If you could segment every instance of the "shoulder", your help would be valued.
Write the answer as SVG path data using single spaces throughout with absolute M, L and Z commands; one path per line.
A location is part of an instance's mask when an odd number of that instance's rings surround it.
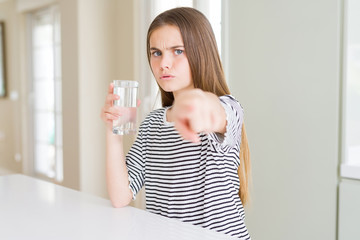
M 243 114 L 244 111 L 243 108 L 239 102 L 234 96 L 230 95 L 222 95 L 224 96 L 220 96 L 219 98 L 222 104 L 228 106 L 226 107 L 230 107 L 233 110 L 239 113 Z

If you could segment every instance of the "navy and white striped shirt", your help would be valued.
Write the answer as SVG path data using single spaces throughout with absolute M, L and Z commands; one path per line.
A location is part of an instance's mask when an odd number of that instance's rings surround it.
M 134 198 L 138 191 L 145 185 L 146 199 L 146 209 L 151 212 L 197 225 L 243 239 L 251 239 L 244 223 L 244 208 L 238 195 L 239 189 L 239 181 L 237 170 L 240 163 L 239 155 L 241 136 L 241 128 L 243 121 L 243 110 L 239 103 L 230 95 L 219 97 L 226 112 L 227 120 L 226 132 L 224 136 L 216 134 L 200 134 L 201 142 L 197 144 L 184 140 L 175 129 L 173 124 L 166 121 L 166 112 L 168 108 L 162 108 L 151 112 L 141 124 L 137 138 L 129 152 L 126 158 L 131 190 Z

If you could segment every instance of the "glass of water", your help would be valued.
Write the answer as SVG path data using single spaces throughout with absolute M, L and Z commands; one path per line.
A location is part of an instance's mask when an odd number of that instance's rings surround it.
M 114 101 L 114 106 L 121 108 L 121 115 L 118 119 L 113 121 L 113 126 L 112 130 L 114 134 L 123 135 L 136 133 L 136 123 L 137 97 L 138 87 L 139 83 L 137 81 L 125 80 L 114 80 L 113 83 L 114 84 L 113 93 L 119 96 L 119 99 Z

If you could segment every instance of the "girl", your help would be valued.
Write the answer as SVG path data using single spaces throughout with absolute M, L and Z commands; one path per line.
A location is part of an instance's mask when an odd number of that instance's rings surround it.
M 151 112 L 140 126 L 137 138 L 126 157 L 124 156 L 122 136 L 113 135 L 111 130 L 112 122 L 124 113 L 114 107 L 111 103 L 119 97 L 111 93 L 114 85 L 110 84 L 109 91 L 102 113 L 102 118 L 107 124 L 107 156 L 106 163 L 108 191 L 113 207 L 121 207 L 130 203 L 140 189 L 145 185 L 147 211 L 188 222 L 244 239 L 250 239 L 244 220 L 244 205 L 248 197 L 247 180 L 250 171 L 248 146 L 243 122 L 243 110 L 239 103 L 231 96 L 225 80 L 212 28 L 204 15 L 193 8 L 175 8 L 158 15 L 149 27 L 147 38 L 147 53 L 152 72 L 160 89 L 163 108 Z

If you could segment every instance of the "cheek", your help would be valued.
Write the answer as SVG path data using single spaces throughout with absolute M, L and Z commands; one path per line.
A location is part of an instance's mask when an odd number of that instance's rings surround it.
M 189 63 L 187 59 L 186 58 L 186 62 L 185 60 L 182 65 L 183 69 L 183 71 L 187 73 L 189 78 L 191 78 L 191 71 Z
M 187 58 L 185 58 L 181 59 L 178 63 L 178 68 L 179 66 L 182 70 L 182 71 L 186 72 L 190 72 L 190 66 L 188 61 Z
M 156 71 L 156 62 L 154 60 L 150 60 L 150 65 L 151 69 L 153 72 Z

